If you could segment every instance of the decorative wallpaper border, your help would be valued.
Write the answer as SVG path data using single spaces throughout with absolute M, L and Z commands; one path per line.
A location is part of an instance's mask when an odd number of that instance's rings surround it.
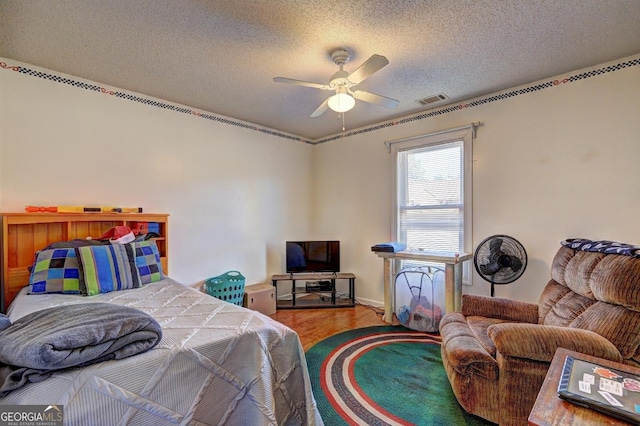
M 313 141 L 245 122 L 228 118 L 223 116 L 200 112 L 188 107 L 177 106 L 168 102 L 155 100 L 115 90 L 111 90 L 101 86 L 94 84 L 59 76 L 54 74 L 31 69 L 25 66 L 12 66 L 0 61 L 0 68 L 47 80 L 113 96 L 127 100 L 144 104 L 159 108 L 170 110 L 185 114 L 189 114 L 213 121 L 248 129 L 271 135 L 291 140 L 314 144 Z
M 432 110 L 424 113 L 420 113 L 403 118 L 378 124 L 315 140 L 303 138 L 245 122 L 213 114 L 203 113 L 187 107 L 181 107 L 167 102 L 155 100 L 119 91 L 111 90 L 101 86 L 49 73 L 31 69 L 25 66 L 12 66 L 0 61 L 0 68 L 47 80 L 113 96 L 130 101 L 136 102 L 185 114 L 190 114 L 205 119 L 299 142 L 315 145 L 375 131 L 465 109 L 474 107 L 497 101 L 554 87 L 563 84 L 574 82 L 631 67 L 640 65 L 640 57 L 630 60 L 580 73 L 558 80 L 549 81 L 497 94 L 484 97 L 468 102 Z
M 559 80 L 555 80 L 537 84 L 522 88 L 509 91 L 495 95 L 486 96 L 470 102 L 458 104 L 433 110 L 425 113 L 420 113 L 400 119 L 379 124 L 345 133 L 340 135 L 336 135 L 316 140 L 314 144 L 322 143 L 340 139 L 347 137 L 379 130 L 390 127 L 428 118 L 457 111 L 462 109 L 471 108 L 493 102 L 554 87 L 563 84 L 577 81 L 634 66 L 640 65 L 640 58 L 636 58 L 631 60 L 581 73 Z

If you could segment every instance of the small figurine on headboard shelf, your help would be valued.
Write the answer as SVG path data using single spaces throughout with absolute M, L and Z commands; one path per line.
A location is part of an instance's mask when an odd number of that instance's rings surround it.
M 47 213 L 143 213 L 143 208 L 139 207 L 132 208 L 120 207 L 94 207 L 72 206 L 52 206 L 48 207 L 44 206 L 25 206 L 25 212 L 32 213 L 44 212 Z

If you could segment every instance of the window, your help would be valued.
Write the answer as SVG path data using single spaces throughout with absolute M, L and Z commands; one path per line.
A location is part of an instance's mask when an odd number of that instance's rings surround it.
M 394 143 L 393 150 L 395 161 L 394 173 L 395 177 L 394 233 L 393 240 L 407 243 L 407 249 L 429 251 L 471 252 L 471 193 L 472 157 L 471 146 L 473 129 L 469 127 L 464 129 L 434 134 Z M 463 280 L 468 283 L 470 274 L 469 262 L 465 262 Z M 411 261 L 402 261 L 402 267 L 419 266 L 419 262 Z

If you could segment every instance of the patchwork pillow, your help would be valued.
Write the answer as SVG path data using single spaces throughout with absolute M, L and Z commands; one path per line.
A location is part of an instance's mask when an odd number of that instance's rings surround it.
M 135 264 L 133 250 L 129 243 L 124 245 L 106 245 L 77 247 L 76 251 L 79 262 L 81 279 L 80 291 L 88 296 L 105 293 L 141 287 L 140 280 Z
M 36 253 L 36 259 L 31 271 L 29 282 L 31 287 L 30 294 L 36 294 L 55 293 L 76 294 L 80 294 L 80 275 L 78 259 L 74 248 L 61 248 L 57 249 L 49 249 L 41 250 Z
M 141 241 L 131 243 L 135 257 L 135 263 L 140 279 L 142 285 L 158 281 L 165 277 L 162 268 L 159 251 L 155 241 L 151 240 Z
M 11 322 L 8 316 L 4 315 L 5 314 L 0 314 L 0 331 L 4 330 L 10 326 L 11 326 Z

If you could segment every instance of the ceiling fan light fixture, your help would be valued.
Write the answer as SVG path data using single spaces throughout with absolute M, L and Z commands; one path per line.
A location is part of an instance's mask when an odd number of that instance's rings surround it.
M 355 105 L 355 99 L 347 93 L 337 93 L 328 99 L 328 106 L 333 110 L 340 113 L 348 111 L 352 109 Z
M 352 109 L 355 105 L 356 99 L 365 102 L 387 108 L 397 108 L 399 101 L 359 89 L 352 92 L 351 88 L 358 85 L 389 63 L 386 57 L 374 54 L 350 74 L 342 68 L 351 58 L 352 53 L 346 49 L 337 49 L 331 53 L 331 59 L 341 68 L 331 76 L 328 84 L 324 84 L 281 77 L 275 77 L 273 82 L 290 84 L 309 87 L 322 90 L 335 91 L 335 94 L 326 99 L 310 114 L 311 118 L 319 117 L 329 109 L 339 113 L 343 113 Z

